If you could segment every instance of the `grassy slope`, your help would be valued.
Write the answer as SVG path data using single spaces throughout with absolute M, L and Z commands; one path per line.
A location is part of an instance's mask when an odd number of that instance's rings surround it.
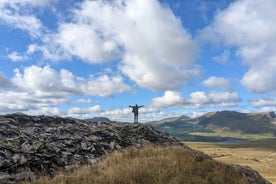
M 221 163 L 208 159 L 199 159 L 190 151 L 181 147 L 169 147 L 165 148 L 157 147 L 148 147 L 141 149 L 130 148 L 119 152 L 112 153 L 96 165 L 82 168 L 74 172 L 68 176 L 60 175 L 53 179 L 42 178 L 33 183 L 40 184 L 86 184 L 95 183 L 99 184 L 103 183 L 116 184 L 133 184 L 137 183 L 158 184 L 177 184 L 181 183 L 190 184 L 220 184 L 229 183 L 242 184 L 249 183 L 234 170 L 225 170 L 225 167 Z
M 232 111 L 222 111 L 220 112 L 214 112 L 208 113 L 200 117 L 194 119 L 179 121 L 179 120 L 171 122 L 164 122 L 156 126 L 155 125 L 155 129 L 163 132 L 167 132 L 172 135 L 183 141 L 197 141 L 220 142 L 233 139 L 240 139 L 255 140 L 271 138 L 276 138 L 276 126 L 271 123 L 271 119 L 268 113 L 249 113 L 249 114 Z
M 212 116 L 206 117 L 202 116 L 202 118 L 199 118 L 199 124 L 207 127 L 210 125 L 221 127 L 227 127 L 230 129 L 228 130 L 237 131 L 242 131 L 243 133 L 252 134 L 275 133 L 276 128 L 273 124 L 270 123 L 270 120 L 265 114 L 261 113 L 257 114 L 257 113 L 253 114 L 247 113 L 249 114 L 243 113 L 241 113 L 233 111 L 223 111 L 210 115 Z
M 216 160 L 227 163 L 232 163 L 249 166 L 254 169 L 258 171 L 262 176 L 272 183 L 276 184 L 276 140 L 272 140 L 268 141 L 259 141 L 225 145 L 216 143 L 207 143 L 185 142 L 188 146 L 194 149 L 199 150 L 204 152 Z

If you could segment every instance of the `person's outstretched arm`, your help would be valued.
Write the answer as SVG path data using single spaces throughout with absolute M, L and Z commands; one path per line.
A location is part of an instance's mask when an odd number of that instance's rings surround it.
M 134 108 L 134 106 L 130 106 L 129 104 L 129 107 Z
M 137 107 L 140 108 L 144 106 L 145 105 L 142 105 L 140 106 Z

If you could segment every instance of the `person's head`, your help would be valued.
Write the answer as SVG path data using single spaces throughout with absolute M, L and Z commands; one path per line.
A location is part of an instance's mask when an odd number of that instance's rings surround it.
M 138 107 L 137 103 L 135 106 Z

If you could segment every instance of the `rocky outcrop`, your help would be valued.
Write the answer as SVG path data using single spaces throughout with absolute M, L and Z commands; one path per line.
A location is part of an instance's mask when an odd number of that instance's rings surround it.
M 228 172 L 236 171 L 237 172 L 240 174 L 240 177 L 246 178 L 248 182 L 248 183 L 253 184 L 271 184 L 271 183 L 262 178 L 259 173 L 247 166 L 242 166 L 234 164 L 225 164 L 225 171 Z
M 69 171 L 78 166 L 85 164 L 92 164 L 97 162 L 99 158 L 109 152 L 122 149 L 129 146 L 140 147 L 147 145 L 157 145 L 162 146 L 177 145 L 181 145 L 188 151 L 192 153 L 197 161 L 201 161 L 212 158 L 201 152 L 195 151 L 180 143 L 170 135 L 156 131 L 150 125 L 127 123 L 93 123 L 82 120 L 78 120 L 70 118 L 53 117 L 45 116 L 29 116 L 22 114 L 11 114 L 0 116 L 0 183 L 15 183 L 25 180 L 31 181 L 41 175 L 54 176 L 59 170 L 64 171 Z M 225 165 L 225 172 L 230 172 L 236 170 L 252 184 L 270 184 L 265 180 L 255 171 L 249 168 L 236 165 Z
M 15 183 L 22 180 L 33 180 L 40 175 L 45 175 L 54 176 L 58 170 L 69 170 L 73 167 L 82 164 L 95 163 L 99 157 L 111 151 L 131 146 L 139 147 L 150 144 L 163 145 L 171 145 L 180 144 L 177 140 L 167 134 L 161 133 L 156 131 L 150 126 L 141 124 L 119 123 L 89 123 L 85 121 L 59 117 L 37 116 L 29 116 L 22 114 L 11 114 L 9 115 L 0 116 L 0 183 Z

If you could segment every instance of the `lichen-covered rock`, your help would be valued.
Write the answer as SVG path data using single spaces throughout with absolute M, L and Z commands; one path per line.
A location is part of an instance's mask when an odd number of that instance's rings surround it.
M 176 139 L 166 134 L 155 131 L 151 126 L 141 124 L 119 123 L 94 123 L 68 118 L 41 116 L 29 116 L 22 114 L 10 114 L 1 116 L 0 117 L 0 183 L 15 183 L 24 180 L 33 180 L 39 175 L 45 175 L 54 176 L 58 170 L 71 169 L 75 165 L 95 163 L 99 157 L 111 151 L 116 150 L 130 146 L 141 147 L 149 144 L 162 145 L 173 145 L 180 144 Z

